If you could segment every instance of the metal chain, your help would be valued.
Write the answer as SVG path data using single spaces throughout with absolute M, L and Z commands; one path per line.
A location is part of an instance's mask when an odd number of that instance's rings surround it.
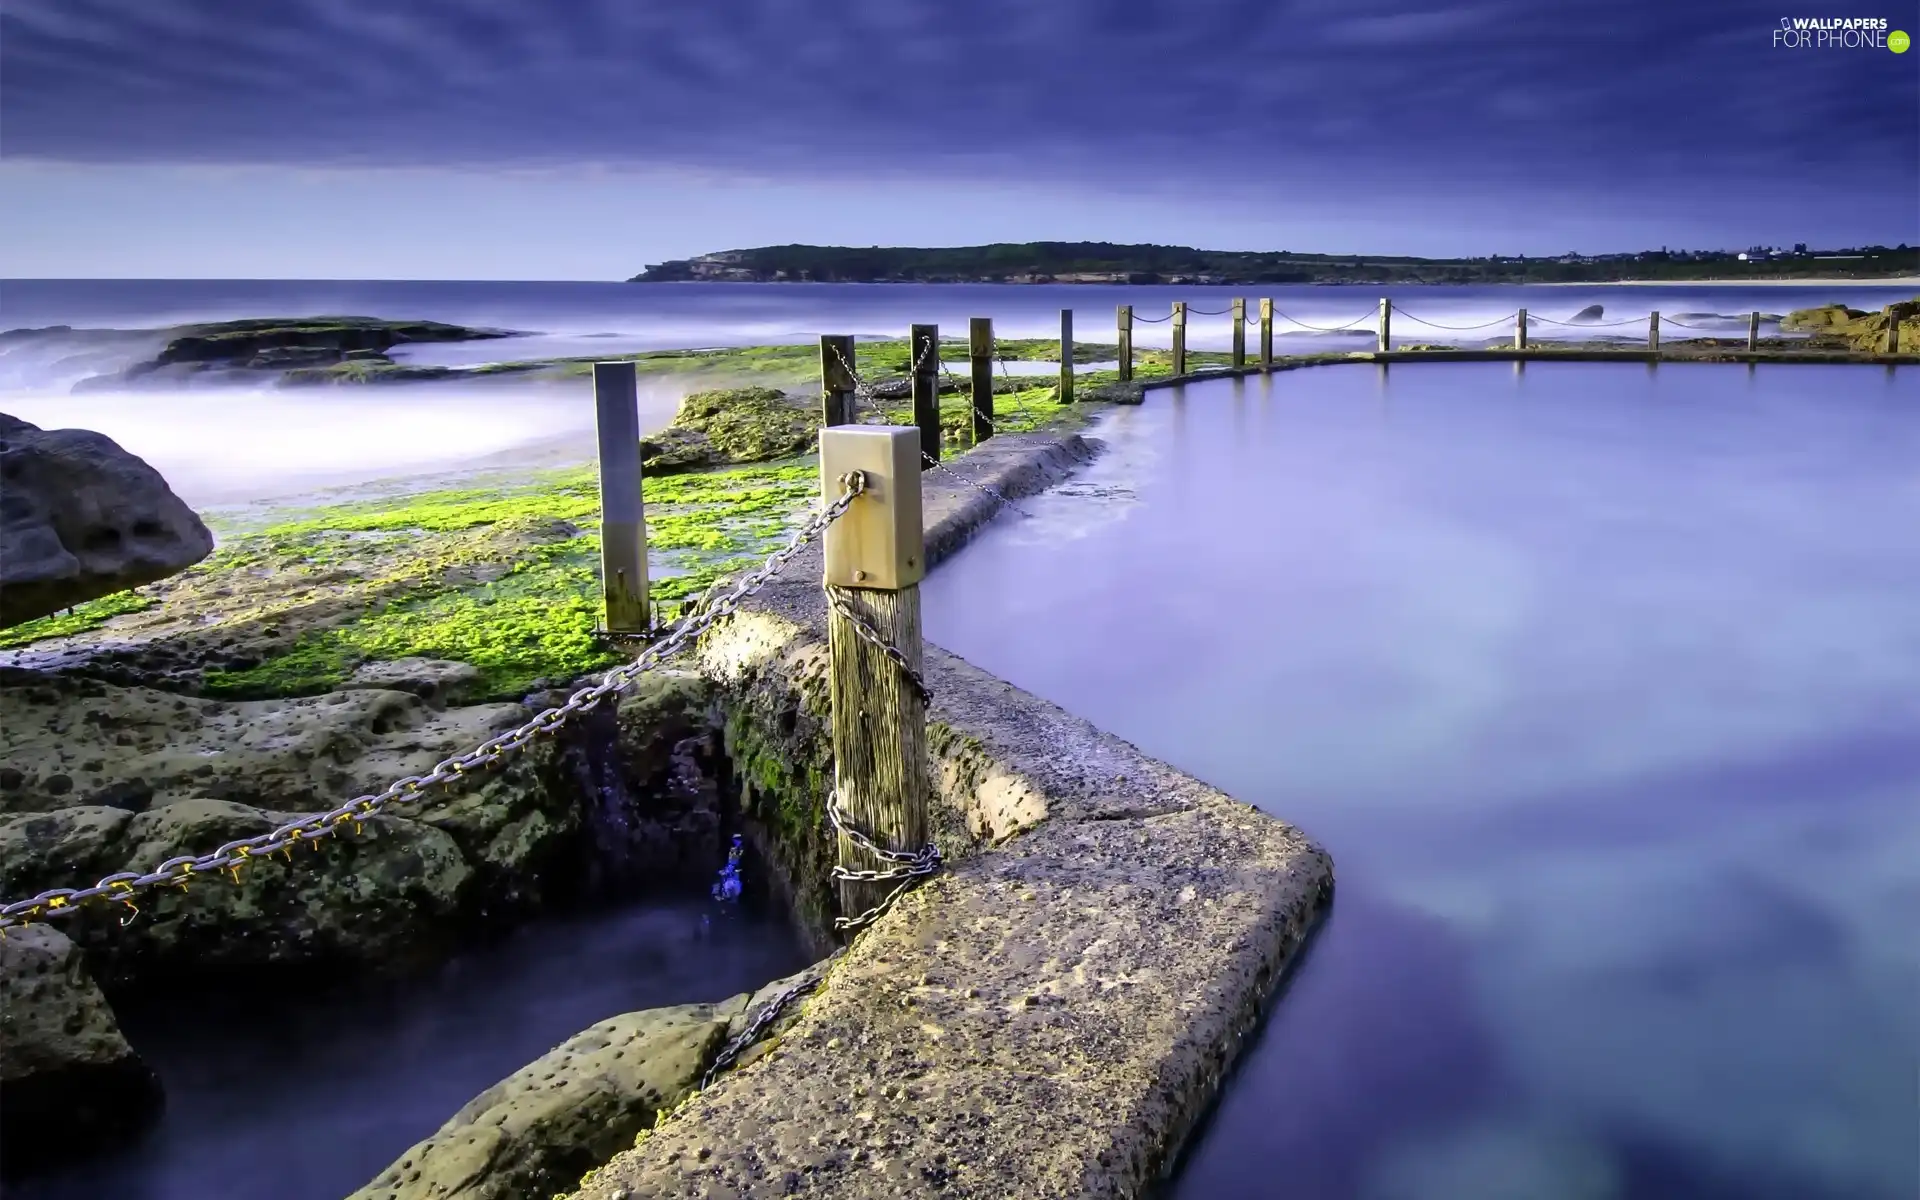
M 1187 311 L 1188 315 L 1196 315 L 1215 316 L 1228 315 L 1232 312 L 1231 308 L 1219 310 L 1205 310 L 1190 307 Z
M 835 930 L 855 931 L 880 918 L 917 879 L 936 873 L 941 867 L 941 853 L 931 840 L 918 851 L 900 851 L 882 847 L 872 837 L 852 825 L 840 805 L 838 787 L 829 790 L 826 800 L 826 816 L 836 833 L 847 838 L 857 849 L 893 866 L 881 869 L 851 868 L 837 864 L 831 871 L 833 880 L 847 882 L 885 882 L 899 879 L 899 884 L 873 906 L 858 915 L 835 917 Z M 924 706 L 931 706 L 931 693 L 904 653 L 858 612 L 830 585 L 823 588 L 829 607 L 847 621 L 857 636 L 875 646 L 899 671 Z
M 1571 328 L 1603 328 L 1646 323 L 1649 318 L 1630 318 L 1625 320 L 1608 322 L 1584 322 L 1560 321 L 1529 312 L 1529 322 L 1536 322 Z
M 853 609 L 846 599 L 829 586 L 826 593 L 829 606 L 852 626 L 859 637 L 879 649 L 901 672 L 923 705 L 930 703 L 931 695 L 919 673 L 914 669 L 902 651 L 895 646 L 862 614 Z
M 922 456 L 923 462 L 937 470 L 945 472 L 982 494 L 994 499 L 1003 506 L 1024 518 L 1030 518 L 1032 514 L 1015 503 L 1001 491 L 993 486 L 976 481 L 923 451 Z
M 1147 317 L 1135 314 L 1131 317 L 1131 321 L 1137 323 L 1159 323 L 1171 320 L 1173 314 L 1171 313 L 1160 317 Z
M 554 733 L 572 716 L 593 709 L 608 696 L 625 690 L 643 673 L 658 666 L 758 591 L 848 508 L 865 487 L 865 476 L 855 471 L 842 480 L 843 495 L 812 516 L 788 542 L 711 607 L 683 618 L 671 631 L 629 663 L 605 673 L 600 682 L 573 693 L 563 704 L 546 710 L 515 729 L 492 737 L 468 753 L 443 760 L 425 775 L 399 779 L 380 792 L 354 798 L 326 812 L 301 817 L 258 836 L 226 842 L 208 855 L 171 857 L 149 872 L 119 872 L 83 889 L 56 888 L 0 907 L 0 931 L 71 912 L 92 900 L 123 903 L 137 915 L 133 895 L 161 884 L 182 887 L 211 873 L 228 872 L 238 881 L 239 870 L 253 859 L 290 850 L 301 842 L 316 843 L 351 824 L 356 830 L 390 804 L 417 802 L 434 786 L 446 784 L 496 765 L 540 735 Z
M 1373 319 L 1377 316 L 1377 311 L 1367 313 L 1345 324 L 1331 327 L 1312 325 L 1289 316 L 1276 310 L 1274 316 L 1289 323 L 1311 331 L 1329 333 L 1345 331 Z
M 1477 325 L 1450 325 L 1428 321 L 1409 313 L 1395 305 L 1392 311 L 1416 323 L 1433 328 L 1461 332 L 1471 331 L 1505 325 L 1517 319 L 1519 314 L 1518 310 L 1504 317 Z
M 745 1028 L 725 1045 L 703 1076 L 699 1086 L 703 1090 L 710 1086 L 717 1077 L 734 1063 L 784 1011 L 793 1002 L 817 989 L 824 980 L 826 972 L 822 971 L 788 987 L 770 998 L 757 1012 Z M 844 951 L 836 951 L 826 961 L 830 962 Z

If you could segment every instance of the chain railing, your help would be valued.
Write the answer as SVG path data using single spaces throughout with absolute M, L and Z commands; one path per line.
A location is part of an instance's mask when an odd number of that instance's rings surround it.
M 356 832 L 390 805 L 419 802 L 435 786 L 449 784 L 495 766 L 539 736 L 553 733 L 574 716 L 592 710 L 603 700 L 630 687 L 640 675 L 659 666 L 756 593 L 845 512 L 864 488 L 864 477 L 856 473 L 843 480 L 841 496 L 811 516 L 789 541 L 712 603 L 718 583 L 663 636 L 631 662 L 604 673 L 599 682 L 574 692 L 564 703 L 544 711 L 513 730 L 491 737 L 469 752 L 443 760 L 425 775 L 400 778 L 378 793 L 359 796 L 325 812 L 300 817 L 263 834 L 227 842 L 206 855 L 169 857 L 151 871 L 112 873 L 88 888 L 55 888 L 0 907 L 0 931 L 70 913 L 90 902 L 120 903 L 131 910 L 122 925 L 139 913 L 134 897 L 161 885 L 185 889 L 201 879 L 226 872 L 237 882 L 240 870 L 254 860 L 304 844 L 314 844 L 351 826 Z
M 1519 310 L 1496 319 L 1473 325 L 1459 325 L 1438 323 L 1421 318 L 1401 308 L 1397 304 L 1392 307 L 1394 313 L 1418 324 L 1432 328 L 1456 332 L 1469 332 L 1499 326 L 1510 326 L 1519 317 Z
M 921 454 L 922 463 L 952 476 L 976 491 L 993 499 L 1006 508 L 1023 517 L 1032 516 L 998 489 L 972 479 L 923 450 Z M 845 355 L 835 349 L 835 356 L 853 383 L 857 401 L 863 401 L 875 412 L 879 412 L 879 402 L 870 383 L 862 377 Z M 936 357 L 936 364 L 958 395 L 963 389 L 961 383 L 946 366 L 944 360 L 939 358 L 937 345 L 929 345 L 915 364 L 915 371 L 925 360 L 925 351 L 931 351 Z M 966 390 L 972 412 L 991 429 L 998 432 L 994 419 L 981 411 L 972 397 L 969 384 Z

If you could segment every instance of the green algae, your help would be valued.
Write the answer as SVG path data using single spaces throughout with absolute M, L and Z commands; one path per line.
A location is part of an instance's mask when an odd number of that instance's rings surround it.
M 0 649 L 11 648 L 50 638 L 69 636 L 92 631 L 117 616 L 145 611 L 154 607 L 159 602 L 150 596 L 129 590 L 79 604 L 63 612 L 31 620 L 0 630 Z

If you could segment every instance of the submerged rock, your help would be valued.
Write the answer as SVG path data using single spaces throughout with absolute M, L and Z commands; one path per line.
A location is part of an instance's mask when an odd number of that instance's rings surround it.
M 1593 304 L 1584 308 L 1569 318 L 1569 323 L 1580 324 L 1595 323 L 1601 321 L 1604 316 L 1604 306 L 1600 304 Z
M 84 966 L 80 950 L 58 930 L 42 925 L 11 930 L 0 941 L 0 1094 L 0 1159 L 9 1174 L 88 1154 L 132 1136 L 158 1114 L 163 1102 L 159 1081 L 123 1038 L 107 1000 Z
M 0 627 L 10 626 L 176 574 L 210 555 L 214 539 L 197 515 L 172 491 L 157 470 L 104 435 L 77 429 L 47 430 L 0 413 Z
M 806 971 L 718 1004 L 690 1004 L 624 1014 L 594 1025 L 475 1098 L 430 1137 L 415 1145 L 349 1200 L 517 1200 L 570 1192 L 586 1172 L 610 1160 L 694 1090 L 722 1050 L 774 995 L 797 982 L 818 980 L 825 964 L 817 964 Z M 801 1010 L 795 1003 L 768 1030 L 775 1034 Z

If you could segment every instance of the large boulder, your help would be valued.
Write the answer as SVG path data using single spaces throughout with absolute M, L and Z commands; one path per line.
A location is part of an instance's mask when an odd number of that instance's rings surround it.
M 741 1033 L 767 1002 L 790 986 L 817 983 L 825 963 L 718 1004 L 691 1004 L 624 1014 L 596 1024 L 475 1098 L 430 1137 L 412 1147 L 350 1200 L 517 1200 L 571 1192 L 586 1172 L 610 1160 L 696 1088 L 727 1042 Z M 765 1032 L 774 1036 L 800 1013 L 800 1004 L 784 1008 Z
M 643 468 L 656 474 L 722 465 L 767 461 L 805 453 L 813 447 L 822 418 L 819 404 L 765 386 L 695 392 L 684 398 L 670 427 L 642 441 Z
M 1590 324 L 1599 322 L 1603 319 L 1605 310 L 1603 304 L 1592 304 L 1575 313 L 1569 320 L 1569 324 Z
M 159 1081 L 122 1036 L 106 998 L 86 970 L 81 953 L 65 935 L 43 924 L 10 930 L 0 941 L 0 1095 L 0 1160 L 9 1175 L 89 1153 L 131 1136 L 157 1114 L 163 1102 Z
M 68 920 L 67 931 L 91 952 L 100 977 L 119 983 L 192 965 L 213 970 L 340 963 L 377 968 L 438 954 L 481 917 L 492 921 L 568 898 L 596 882 L 579 864 L 598 864 L 602 850 L 647 869 L 709 874 L 719 857 L 718 796 L 710 780 L 710 688 L 697 676 L 654 671 L 636 681 L 615 712 L 603 708 L 455 787 L 439 789 L 293 855 L 257 858 L 238 875 L 145 892 L 136 920 L 114 905 L 96 905 Z M 316 697 L 236 702 L 204 699 L 78 677 L 0 667 L 0 897 L 10 900 L 52 888 L 86 886 L 114 872 L 151 870 L 174 855 L 198 855 L 431 769 L 533 715 L 520 703 L 441 708 L 414 692 L 361 686 Z M 398 663 L 387 683 L 442 687 L 459 676 L 446 663 Z
M 214 548 L 210 531 L 152 467 L 104 435 L 87 430 L 46 430 L 0 413 L 0 627 L 18 624 L 87 601 L 170 576 L 204 559 Z

